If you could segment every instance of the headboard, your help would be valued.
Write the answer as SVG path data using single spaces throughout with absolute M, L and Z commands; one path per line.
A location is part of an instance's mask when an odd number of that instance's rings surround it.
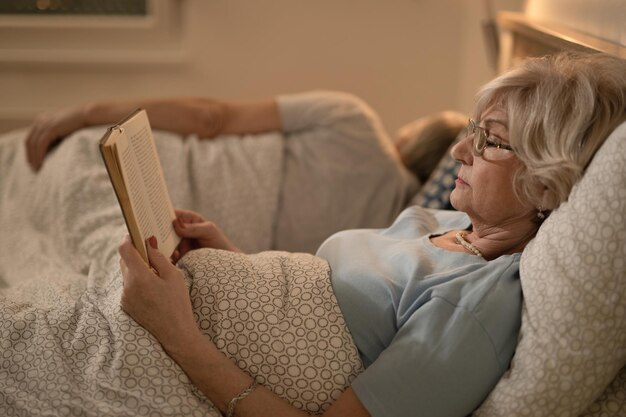
M 502 12 L 498 14 L 497 21 L 499 29 L 499 39 L 500 53 L 497 71 L 501 72 L 514 66 L 522 59 L 529 56 L 541 56 L 564 50 L 600 51 L 626 59 L 626 46 L 572 29 L 561 25 L 533 20 L 521 13 Z

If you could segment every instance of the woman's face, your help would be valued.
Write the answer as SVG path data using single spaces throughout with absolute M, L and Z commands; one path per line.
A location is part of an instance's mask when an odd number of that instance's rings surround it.
M 451 203 L 453 207 L 468 214 L 474 223 L 479 222 L 487 226 L 501 227 L 512 221 L 534 216 L 535 207 L 523 203 L 516 197 L 513 187 L 513 178 L 516 171 L 521 167 L 521 163 L 513 152 L 491 146 L 486 148 L 481 156 L 476 156 L 472 149 L 472 141 L 477 132 L 456 144 L 451 151 L 452 156 L 462 164 L 459 171 L 455 189 L 451 193 Z M 488 144 L 500 143 L 508 145 L 509 141 L 507 114 L 502 110 L 494 107 L 489 107 L 475 123 L 486 130 Z

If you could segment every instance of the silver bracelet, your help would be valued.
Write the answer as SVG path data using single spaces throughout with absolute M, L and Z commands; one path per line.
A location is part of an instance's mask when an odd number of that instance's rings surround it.
M 253 390 L 257 388 L 259 384 L 254 380 L 253 383 L 248 387 L 231 399 L 229 403 L 227 408 L 226 417 L 233 417 L 234 415 L 235 408 L 240 401 L 250 394 Z

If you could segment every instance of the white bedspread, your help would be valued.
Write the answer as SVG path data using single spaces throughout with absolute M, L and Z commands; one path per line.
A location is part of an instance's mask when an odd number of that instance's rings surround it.
M 48 412 L 64 415 L 207 415 L 212 406 L 161 348 L 154 338 L 121 311 L 119 304 L 121 285 L 116 247 L 126 229 L 96 145 L 104 129 L 96 128 L 82 131 L 64 141 L 46 161 L 39 175 L 34 175 L 25 164 L 23 131 L 4 136 L 0 142 L 0 397 L 0 415 L 41 415 Z M 199 325 L 229 355 L 264 384 L 302 409 L 321 411 L 358 373 L 361 365 L 331 291 L 327 263 L 310 255 L 290 255 L 274 252 L 248 256 L 217 253 L 204 259 L 200 253 L 184 258 L 190 291 Z M 209 146 L 190 137 L 184 142 L 174 135 L 157 133 L 157 142 L 174 205 L 193 208 L 218 221 L 238 245 L 249 251 L 268 248 L 280 186 L 282 147 L 280 135 L 233 139 L 227 147 L 214 142 Z M 246 265 L 231 281 L 273 289 L 263 298 L 223 303 L 213 299 L 237 294 L 236 287 L 217 282 L 223 274 L 214 275 L 232 263 L 232 256 L 244 257 Z M 294 347 L 301 348 L 304 342 L 307 358 L 289 354 Z M 237 316 L 228 328 L 219 318 Z
M 67 269 L 81 273 L 88 272 L 92 262 L 106 263 L 125 229 L 121 213 L 100 156 L 97 144 L 105 128 L 93 128 L 80 131 L 67 139 L 47 158 L 40 172 L 35 175 L 25 163 L 24 132 L 18 131 L 0 138 L 0 223 L 2 234 L 0 241 L 0 281 L 20 281 L 25 277 L 45 274 L 46 269 L 54 272 Z M 277 207 L 281 179 L 282 137 L 277 134 L 237 138 L 226 137 L 209 142 L 192 137 L 181 140 L 180 136 L 162 132 L 154 132 L 157 146 L 174 206 L 198 210 L 208 218 L 216 221 L 243 251 L 254 252 L 270 248 L 274 218 Z M 110 237 L 114 243 L 102 238 L 102 233 Z

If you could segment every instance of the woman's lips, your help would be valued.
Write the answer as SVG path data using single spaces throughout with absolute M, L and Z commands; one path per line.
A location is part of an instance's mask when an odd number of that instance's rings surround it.
M 455 181 L 455 183 L 458 187 L 458 185 L 468 185 L 462 178 L 458 177 L 457 178 Z

